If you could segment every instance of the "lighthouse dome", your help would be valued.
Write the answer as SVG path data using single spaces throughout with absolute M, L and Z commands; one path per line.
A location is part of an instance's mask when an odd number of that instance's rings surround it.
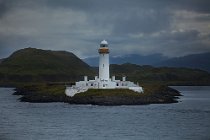
M 100 44 L 107 44 L 108 46 L 108 42 L 105 40 L 104 40 L 100 42 L 102 43 Z
M 104 41 L 101 41 L 100 46 L 101 47 L 108 47 L 108 42 L 106 40 L 102 40 Z

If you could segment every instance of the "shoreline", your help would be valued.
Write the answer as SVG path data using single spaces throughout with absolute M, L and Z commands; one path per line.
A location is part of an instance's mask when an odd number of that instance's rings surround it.
M 18 99 L 22 102 L 39 103 L 61 102 L 72 104 L 76 104 L 85 105 L 89 104 L 94 105 L 115 106 L 122 105 L 140 105 L 157 104 L 161 104 L 178 103 L 177 99 L 179 99 L 179 96 L 182 96 L 179 91 L 170 87 L 166 86 L 157 86 L 149 89 L 147 85 L 145 93 L 137 93 L 130 90 L 122 89 L 107 90 L 107 89 L 103 90 L 99 89 L 89 89 L 87 92 L 75 94 L 75 96 L 71 97 L 66 96 L 64 92 L 64 90 L 65 86 L 60 86 L 62 85 L 57 86 L 41 85 L 30 85 L 32 86 L 27 86 L 23 87 L 15 88 L 15 93 L 14 91 L 13 95 L 19 95 L 23 96 Z

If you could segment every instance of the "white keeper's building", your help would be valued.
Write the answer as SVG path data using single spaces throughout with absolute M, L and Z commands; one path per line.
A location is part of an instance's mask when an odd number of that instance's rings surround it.
M 88 80 L 88 76 L 84 76 L 84 81 L 82 81 L 76 82 L 76 84 L 72 86 L 67 86 L 65 92 L 67 96 L 73 96 L 77 93 L 84 92 L 91 88 L 94 89 L 115 89 L 119 88 L 124 89 L 129 89 L 139 93 L 143 92 L 143 89 L 139 85 L 134 83 L 135 82 L 127 81 L 126 80 L 126 76 L 122 77 L 122 81 L 120 80 L 116 80 L 114 75 L 111 79 L 110 77 L 109 66 L 109 52 L 108 43 L 106 40 L 102 40 L 100 44 L 100 48 L 98 49 L 99 57 L 99 77 L 97 76 L 96 75 L 94 80 Z

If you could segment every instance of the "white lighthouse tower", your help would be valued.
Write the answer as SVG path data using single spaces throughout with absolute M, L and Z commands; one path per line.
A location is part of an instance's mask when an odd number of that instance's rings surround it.
M 109 53 L 108 42 L 104 40 L 102 42 L 101 40 L 99 51 L 98 49 L 99 55 L 99 80 L 102 81 L 108 82 L 109 80 L 110 75 L 109 72 Z

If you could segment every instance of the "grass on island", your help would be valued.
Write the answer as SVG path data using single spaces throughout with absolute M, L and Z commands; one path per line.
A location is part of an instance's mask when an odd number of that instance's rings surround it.
M 86 97 L 97 96 L 119 96 L 123 97 L 134 96 L 147 96 L 162 93 L 167 90 L 168 87 L 163 85 L 154 84 L 152 84 L 147 85 L 143 85 L 143 88 L 144 92 L 142 93 L 135 92 L 131 90 L 127 89 L 89 89 L 88 91 L 81 93 L 75 94 L 75 97 L 83 97 L 88 96 Z M 31 94 L 35 95 L 52 96 L 65 96 L 65 89 L 66 89 L 65 85 L 44 84 L 29 84 L 24 86 L 18 87 L 24 91 L 26 91 Z
M 88 91 L 81 93 L 75 94 L 73 97 L 69 97 L 65 95 L 65 91 L 66 87 L 63 85 L 42 84 L 38 84 L 36 85 L 28 85 L 21 88 L 23 89 L 17 89 L 16 95 L 24 95 L 20 98 L 20 101 L 27 102 L 37 102 L 41 103 L 50 102 L 64 102 L 76 104 L 92 104 L 111 105 L 132 104 L 138 104 L 159 103 L 170 103 L 177 102 L 174 100 L 174 96 L 179 96 L 179 94 L 176 90 L 169 88 L 166 86 L 147 86 L 143 87 L 144 91 L 143 93 L 134 92 L 134 91 L 127 89 L 89 89 Z
M 17 88 L 21 88 L 20 89 L 29 93 L 40 95 L 58 96 L 62 96 L 65 95 L 65 91 L 66 87 L 63 85 L 57 85 L 41 84 L 27 84 L 29 85 L 25 85 Z

